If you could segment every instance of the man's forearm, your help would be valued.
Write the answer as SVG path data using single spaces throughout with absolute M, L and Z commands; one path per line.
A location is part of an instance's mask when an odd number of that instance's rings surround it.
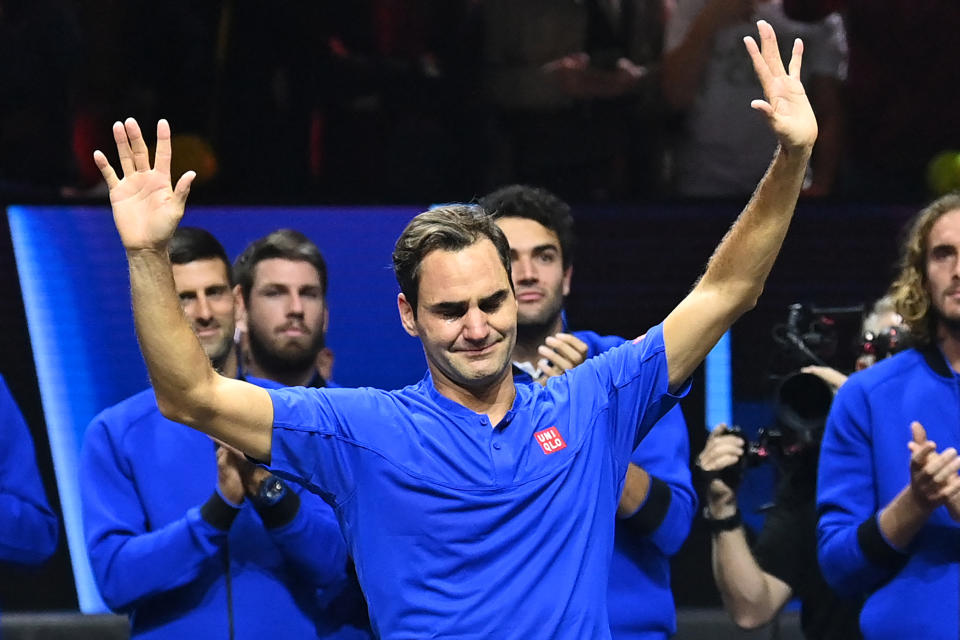
M 790 225 L 811 153 L 812 148 L 789 150 L 779 147 L 771 164 L 744 210 L 715 251 L 698 286 L 716 287 L 735 296 L 730 302 L 744 308 L 752 307 L 761 292 Z
M 750 550 L 742 526 L 731 530 L 717 533 L 712 539 L 712 564 L 715 581 L 721 594 L 725 609 L 738 626 L 749 629 L 758 627 L 770 621 L 790 597 L 792 592 L 786 584 L 767 574 L 760 568 Z
M 169 259 L 165 252 L 150 250 L 128 252 L 132 302 L 136 329 L 140 345 L 157 399 L 158 405 L 165 416 L 176 421 L 192 425 L 195 411 L 193 398 L 204 396 L 203 386 L 216 375 L 198 340 L 184 318 L 177 296 Z
M 723 239 L 711 258 L 705 273 L 694 289 L 664 321 L 664 339 L 668 346 L 671 388 L 677 385 L 688 377 L 737 318 L 755 305 L 788 230 L 810 155 L 811 147 L 788 152 L 780 147 L 771 165 L 745 209 Z

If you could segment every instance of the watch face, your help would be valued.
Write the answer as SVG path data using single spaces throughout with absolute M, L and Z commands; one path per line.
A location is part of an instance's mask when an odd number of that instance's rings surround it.
M 275 476 L 269 476 L 263 483 L 260 489 L 259 496 L 262 501 L 269 505 L 275 504 L 283 497 L 286 487 L 282 480 Z

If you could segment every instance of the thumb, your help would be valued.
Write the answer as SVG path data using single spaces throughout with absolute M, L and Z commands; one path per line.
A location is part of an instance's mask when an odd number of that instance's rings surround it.
M 926 433 L 924 428 L 919 422 L 915 421 L 911 423 L 911 428 L 913 440 L 915 442 L 918 444 L 924 444 L 927 440 Z
M 192 183 L 196 177 L 196 172 L 191 170 L 183 174 L 179 179 L 174 190 L 175 195 L 180 202 L 184 204 L 189 194 Z

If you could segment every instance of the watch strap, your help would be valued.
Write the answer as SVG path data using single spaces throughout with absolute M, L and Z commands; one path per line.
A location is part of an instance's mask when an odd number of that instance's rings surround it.
M 730 516 L 718 519 L 714 518 L 710 512 L 709 506 L 705 506 L 703 512 L 703 517 L 707 524 L 709 531 L 715 535 L 725 531 L 731 531 L 741 526 L 742 522 L 741 512 L 739 508 Z

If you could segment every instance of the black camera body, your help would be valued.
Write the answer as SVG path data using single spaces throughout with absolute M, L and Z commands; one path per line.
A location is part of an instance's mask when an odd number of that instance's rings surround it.
M 738 487 L 746 470 L 769 461 L 779 464 L 790 463 L 818 449 L 833 397 L 833 390 L 819 377 L 811 373 L 796 372 L 781 379 L 775 395 L 775 420 L 773 426 L 760 429 L 755 441 L 750 441 L 738 427 L 728 428 L 726 432 L 740 437 L 744 442 L 744 454 L 737 463 L 720 471 L 717 476 L 726 484 L 734 489 Z

